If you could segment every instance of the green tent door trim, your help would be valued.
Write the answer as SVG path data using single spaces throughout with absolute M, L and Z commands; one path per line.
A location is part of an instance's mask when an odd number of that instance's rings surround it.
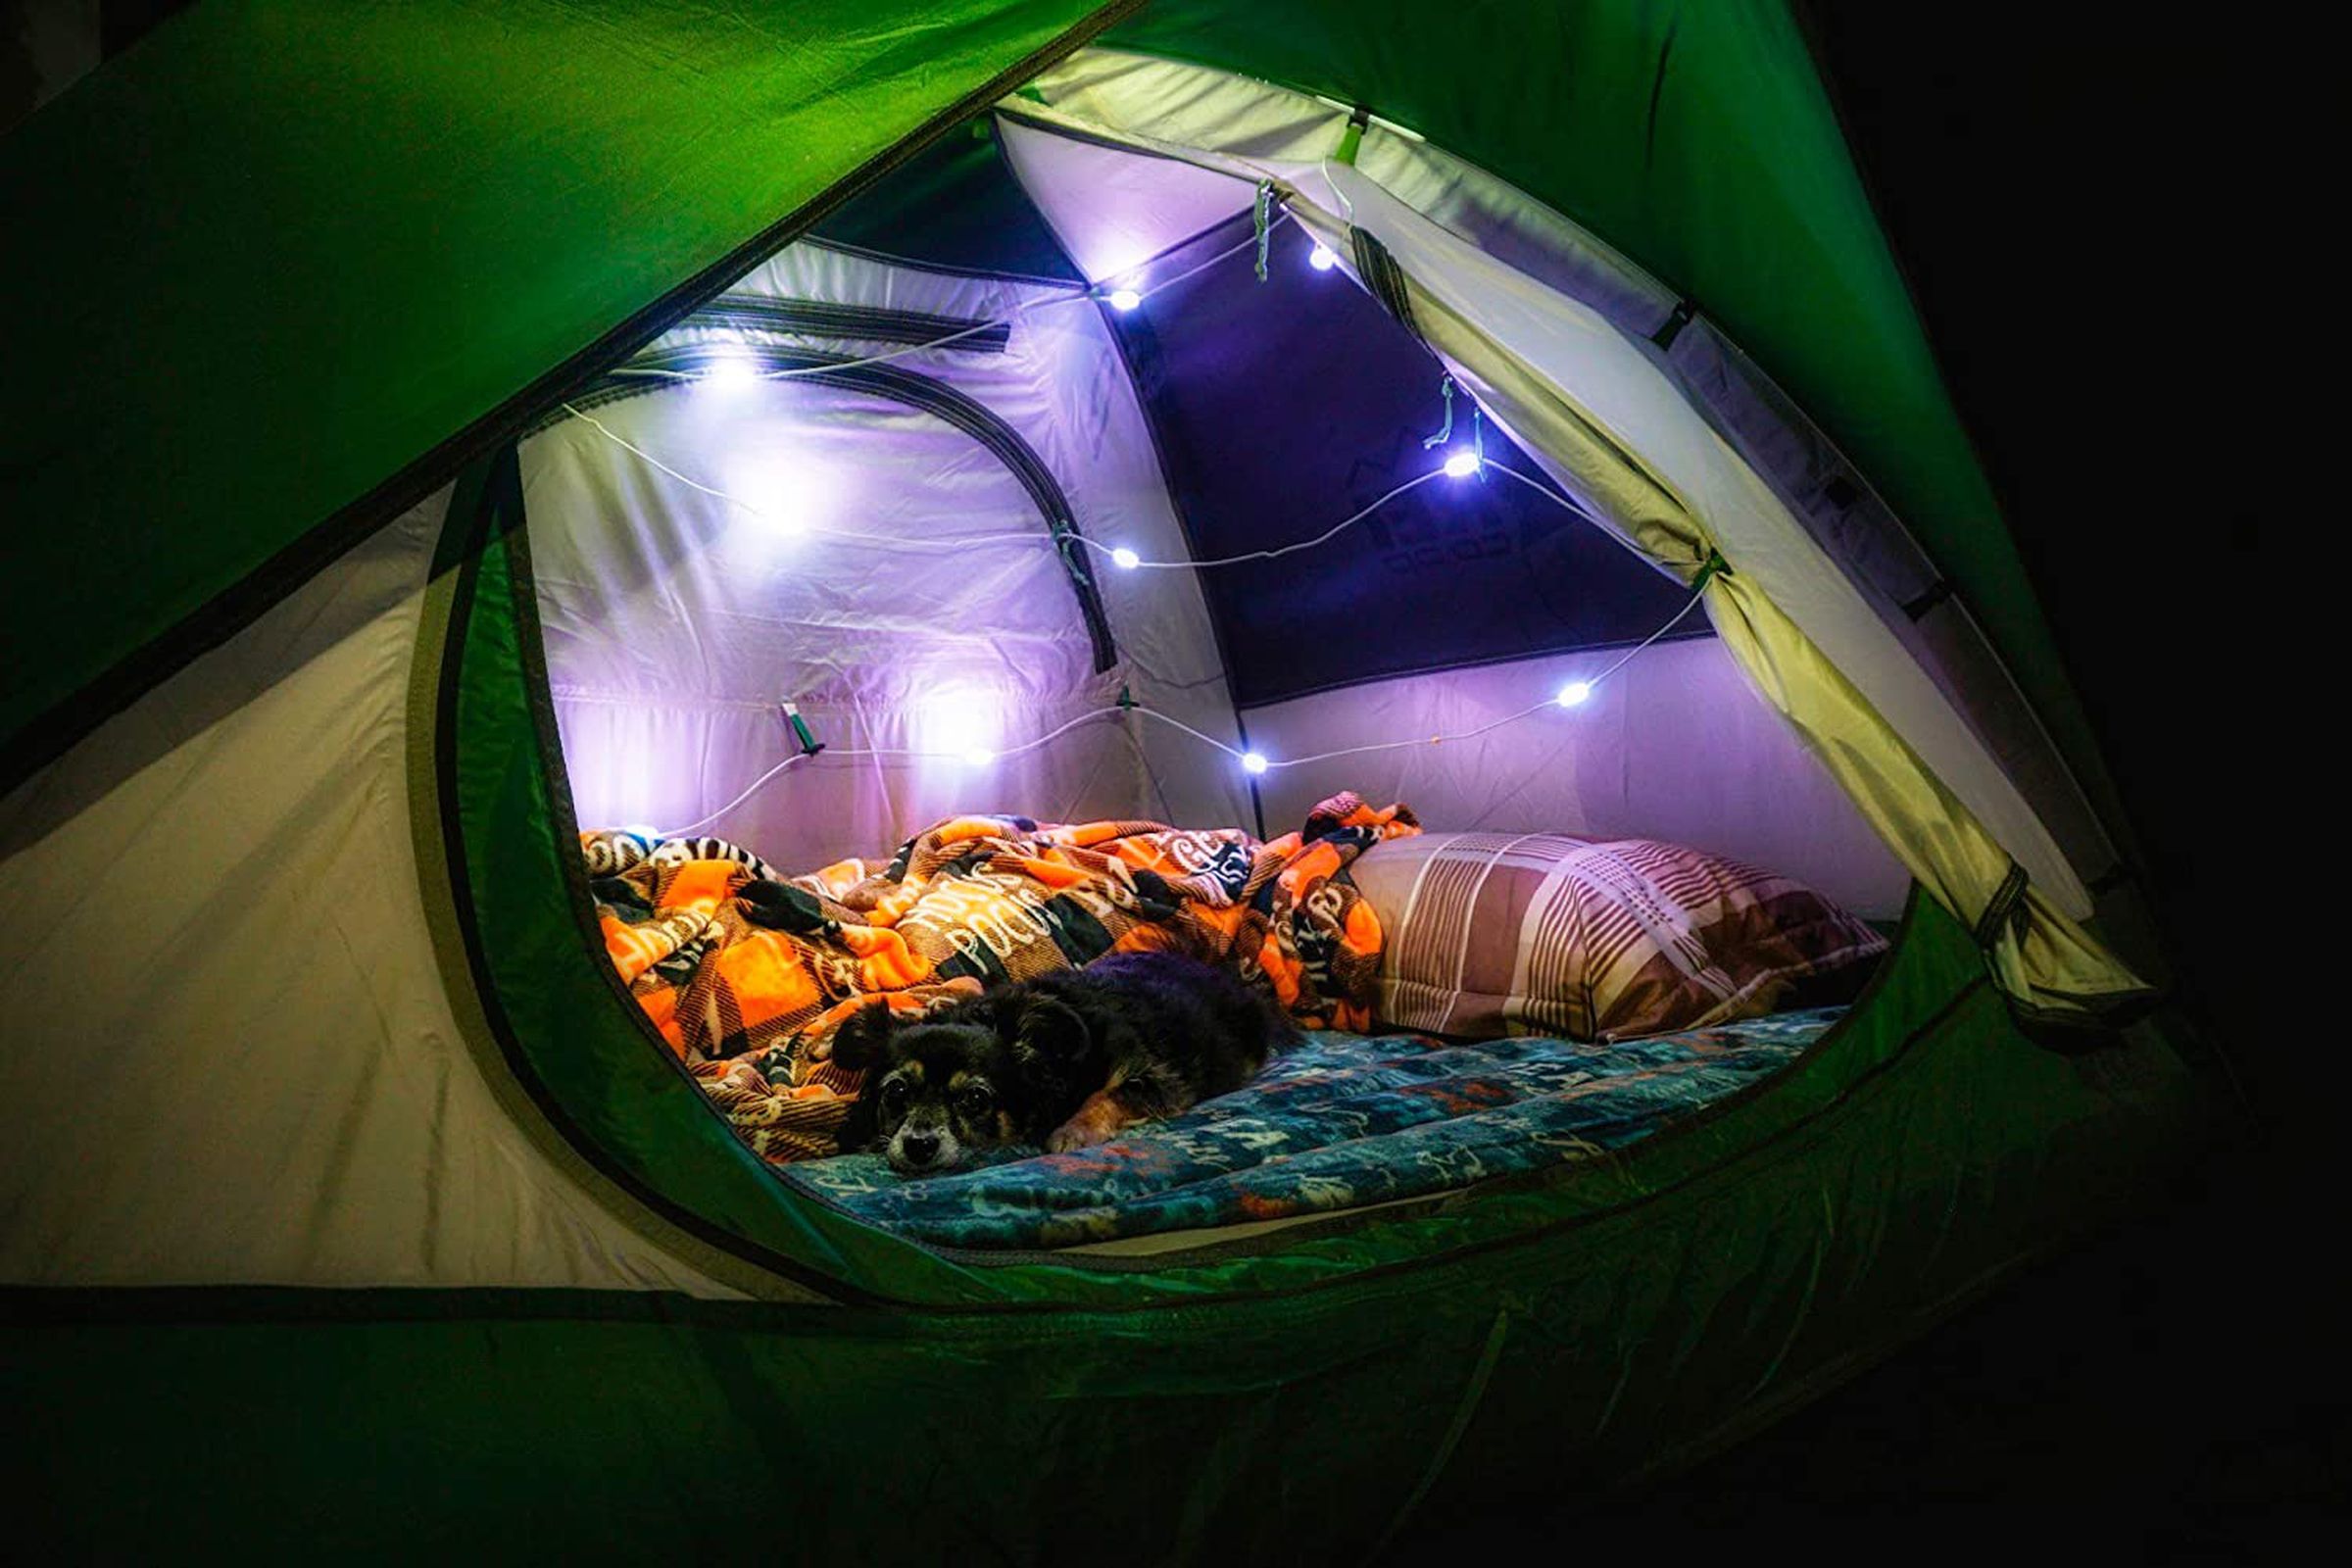
M 1789 1069 L 1622 1152 L 1391 1209 L 1343 1214 L 1239 1242 L 1154 1257 L 954 1252 L 876 1229 L 796 1186 L 738 1142 L 628 996 L 605 956 L 577 842 L 547 686 L 518 494 L 503 509 L 488 486 L 490 506 L 448 526 L 468 531 L 453 554 L 468 580 L 439 655 L 446 698 L 434 736 L 453 885 L 485 1008 L 505 1028 L 508 1059 L 584 1154 L 662 1212 L 734 1253 L 832 1297 L 982 1311 L 1084 1307 L 1137 1309 L 1226 1298 L 1371 1288 L 1376 1281 L 1674 1204 L 1692 1187 L 1864 1107 L 1916 1051 L 1962 1037 L 1976 1050 L 2018 1057 L 2021 1127 L 2035 1121 L 2034 1096 L 2073 1094 L 2012 1023 L 1964 926 L 1916 890 L 1894 949 L 1851 1013 Z

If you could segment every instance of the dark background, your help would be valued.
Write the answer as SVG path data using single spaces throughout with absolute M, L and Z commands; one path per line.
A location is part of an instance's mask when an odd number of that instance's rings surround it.
M 2325 379 L 2293 365 L 2334 314 L 2290 242 L 2297 222 L 2327 218 L 2343 180 L 2331 144 L 2291 135 L 2280 122 L 2297 44 L 2266 35 L 2265 13 L 2180 11 L 1799 0 L 1799 9 L 1963 417 L 1987 466 L 2136 828 L 2182 997 L 2244 1086 L 2243 1129 L 2179 1188 L 2099 1243 L 2011 1284 L 1880 1369 L 1692 1472 L 1630 1494 L 1420 1523 L 1390 1551 L 1396 1562 L 1443 1554 L 1802 1546 L 1908 1558 L 2095 1549 L 2102 1560 L 2276 1560 L 2304 1541 L 2309 1509 L 2342 1506 L 2352 1463 L 2346 1432 L 2344 1205 L 2335 1181 L 2335 1056 L 2352 1048 L 2324 988 L 2345 964 L 2328 954 L 2329 877 L 2344 856 L 2305 775 L 2342 750 L 2332 667 L 2302 646 L 2341 593 L 2328 502 L 2303 492 L 2277 411 Z M 79 56 L 116 53 L 179 5 L 172 0 L 0 6 L 0 128 L 55 89 Z M 39 62 L 17 41 L 34 13 L 50 30 Z

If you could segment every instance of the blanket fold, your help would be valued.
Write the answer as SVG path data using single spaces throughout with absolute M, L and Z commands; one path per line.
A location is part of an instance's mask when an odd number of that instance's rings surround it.
M 1166 949 L 1233 967 L 1245 980 L 1265 986 L 1303 1029 L 1368 1028 L 1383 939 L 1378 918 L 1344 873 L 1369 844 L 1420 831 L 1408 808 L 1372 808 L 1351 793 L 1321 803 L 1300 830 L 1262 844 L 1240 827 L 1187 830 L 1139 819 L 1053 825 L 1018 816 L 967 815 L 940 821 L 906 842 L 883 864 L 850 858 L 800 876 L 782 877 L 756 855 L 718 839 L 656 839 L 621 831 L 583 832 L 580 841 L 609 956 L 657 1029 L 736 1129 L 761 1156 L 777 1163 L 831 1154 L 860 1076 L 829 1061 L 831 1036 L 857 1007 L 879 1004 L 909 1011 L 1119 952 Z

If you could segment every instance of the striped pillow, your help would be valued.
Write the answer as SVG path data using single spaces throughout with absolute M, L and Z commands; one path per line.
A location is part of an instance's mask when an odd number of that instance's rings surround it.
M 1386 941 L 1380 974 L 1379 1019 L 1404 1029 L 1474 1038 L 1532 1033 L 1606 1042 L 1716 1024 L 1793 1006 L 1848 1000 L 1887 943 L 1870 925 L 1789 879 L 1690 848 L 1646 840 L 1591 841 L 1562 835 L 1463 833 L 1393 840 L 1368 849 L 1351 867 L 1354 882 L 1380 918 Z

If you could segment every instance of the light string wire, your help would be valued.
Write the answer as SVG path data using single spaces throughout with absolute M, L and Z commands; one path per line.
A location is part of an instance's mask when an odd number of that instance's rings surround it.
M 910 748 L 836 748 L 827 746 L 816 752 L 798 751 L 767 770 L 724 806 L 684 827 L 657 832 L 657 838 L 683 838 L 722 817 L 778 775 L 817 755 L 847 758 L 969 759 L 977 754 Z M 1090 710 L 1020 746 L 987 754 L 990 762 L 1017 757 L 1037 750 L 1092 719 L 1129 710 L 1115 706 Z
M 657 831 L 657 838 L 683 838 L 720 819 L 785 771 L 815 757 L 1002 761 L 1026 755 L 1094 720 L 1131 712 L 1179 731 L 1261 772 L 1375 753 L 1473 740 L 1560 705 L 1559 699 L 1547 699 L 1467 730 L 1406 740 L 1371 743 L 1276 760 L 1240 749 L 1169 715 L 1129 701 L 1091 710 L 1019 746 L 988 753 L 917 748 L 827 748 L 793 753 L 762 773 L 722 807 L 679 828 Z M 1313 537 L 1274 548 L 1201 560 L 1164 561 L 1133 560 L 1133 552 L 1073 533 L 1065 536 L 1130 569 L 1200 569 L 1272 560 L 1325 544 L 1398 497 L 1441 477 L 1463 477 L 1441 467 L 1403 481 L 1352 514 Z M 754 371 L 759 380 L 783 380 L 878 365 L 949 345 L 1050 307 L 1107 297 L 1093 287 L 1019 304 L 1004 317 L 978 321 L 937 338 L 852 361 Z M 1060 544 L 1063 536 L 1030 531 L 925 540 L 795 523 L 794 530 L 819 537 L 889 545 L 897 549 L 955 551 L 989 543 Z M 681 472 L 566 400 L 562 409 L 608 440 L 691 489 L 763 518 L 773 516 L 767 509 Z M 1182 271 L 1134 292 L 1139 303 L 1249 248 L 1257 247 L 1261 260 L 1271 228 L 1294 219 L 1287 207 L 1265 220 L 1262 186 L 1251 234 Z M 1703 575 L 1684 605 L 1666 622 L 1581 686 L 1579 702 L 1681 623 L 1704 597 Z M 1473 472 L 1495 467 L 1585 521 L 1596 521 L 1572 499 L 1480 452 Z M 690 381 L 703 379 L 709 371 L 621 367 L 616 374 Z M 1441 443 L 1451 433 L 1451 398 L 1447 397 L 1446 429 L 1424 446 Z
M 1051 545 L 1058 549 L 1066 536 L 1116 560 L 1117 549 L 1058 528 L 1042 536 L 1034 531 L 961 536 L 940 541 L 833 528 L 794 520 L 785 523 L 793 532 L 825 539 L 882 545 L 923 553 L 951 553 L 974 546 L 1015 543 Z M 1035 310 L 1105 297 L 1093 287 L 1018 304 L 1004 318 L 980 321 L 939 338 L 857 360 L 754 372 L 760 380 L 781 380 L 864 368 L 934 349 L 998 326 L 1004 326 Z M 567 400 L 560 407 L 613 444 L 689 488 L 764 520 L 782 521 L 772 510 L 698 479 L 663 462 Z M 1258 242 L 1256 233 L 1138 293 L 1140 299 L 1164 290 Z M 681 370 L 649 367 L 632 368 L 624 366 L 613 373 L 689 382 L 707 378 L 708 369 Z M 1138 562 L 1137 566 L 1158 569 L 1222 563 Z M 1340 526 L 1345 528 L 1395 496 L 1406 485 Z M 1292 218 L 1287 210 L 1273 215 L 1267 231 Z M 1321 538 L 1272 553 L 1281 554 L 1321 542 Z M 1260 559 L 1256 554 L 1235 560 Z
M 975 546 L 1003 544 L 1059 545 L 1065 538 L 1114 562 L 1122 569 L 1203 569 L 1277 559 L 1325 544 L 1400 496 L 1440 477 L 1453 477 L 1442 466 L 1403 481 L 1352 514 L 1313 537 L 1277 547 L 1216 558 L 1162 561 L 1123 558 L 1133 552 L 1073 532 L 1065 534 L 1026 532 L 971 535 L 941 539 L 878 534 L 797 522 L 787 524 L 796 532 L 819 538 L 883 545 L 922 553 L 952 553 Z M 775 515 L 760 505 L 692 477 L 619 435 L 594 416 L 566 402 L 561 407 L 612 442 L 687 487 L 764 519 Z M 1511 476 L 1559 507 L 1588 521 L 1593 520 L 1586 510 L 1567 497 L 1497 461 L 1482 460 L 1479 471 L 1491 467 Z
M 1348 517 L 1313 537 L 1275 548 L 1208 559 L 1164 561 L 1121 559 L 1121 549 L 1081 535 L 1072 535 L 1083 546 L 1111 559 L 1123 569 L 1201 569 L 1275 559 L 1320 546 L 1370 515 L 1392 500 L 1433 480 L 1447 476 L 1442 467 L 1415 476 L 1399 484 Z
M 696 491 L 766 520 L 781 521 L 794 532 L 821 538 L 887 545 L 894 549 L 949 554 L 978 545 L 1017 543 L 1057 544 L 1057 535 L 1033 531 L 960 536 L 945 539 L 876 534 L 778 518 L 775 513 L 744 498 L 703 482 L 669 465 L 618 434 L 594 416 L 566 402 L 561 407 L 617 446 L 634 455 L 659 471 Z
M 1182 732 L 1244 763 L 1250 771 L 1260 773 L 1376 753 L 1474 740 L 1562 705 L 1561 698 L 1546 699 L 1470 729 L 1411 739 L 1364 744 L 1278 760 L 1239 748 L 1168 714 L 1130 701 L 1088 710 L 1024 744 L 999 751 L 911 748 L 822 748 L 820 752 L 797 752 L 768 769 L 724 806 L 680 828 L 656 831 L 656 838 L 684 838 L 718 820 L 786 770 L 814 757 L 963 760 L 967 762 L 997 762 L 1034 752 L 1075 729 L 1101 718 L 1132 713 Z M 1664 637 L 1702 602 L 1706 585 L 1704 574 L 1676 612 L 1649 635 L 1590 679 L 1572 683 L 1583 688 L 1580 703 L 1642 653 Z

